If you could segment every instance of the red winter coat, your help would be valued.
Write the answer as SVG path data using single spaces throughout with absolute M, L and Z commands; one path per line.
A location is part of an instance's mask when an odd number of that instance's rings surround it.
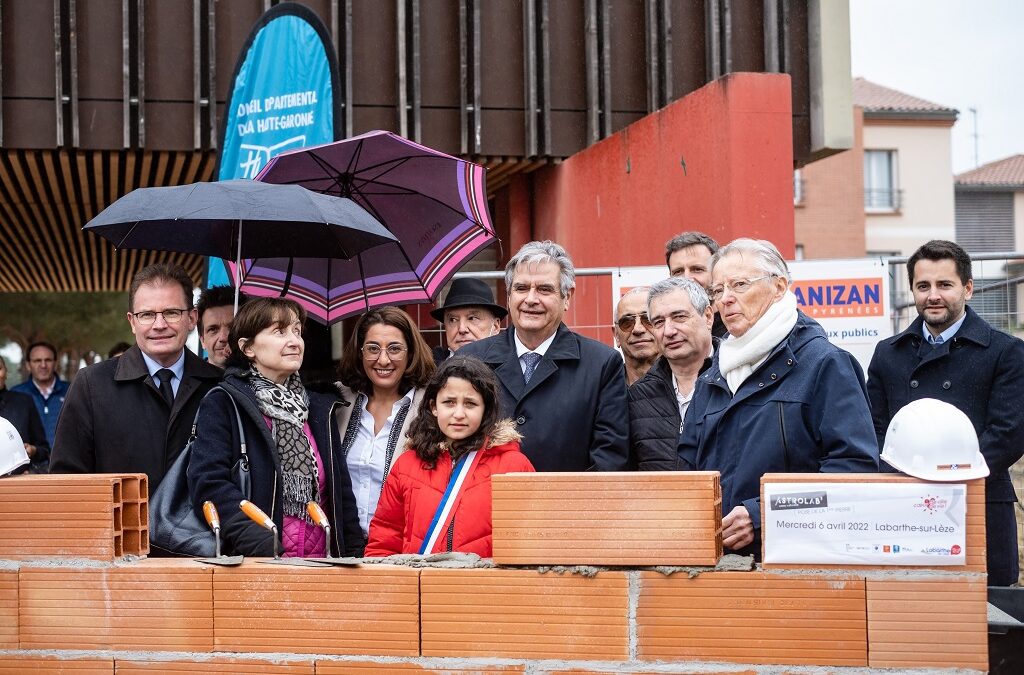
M 408 452 L 400 456 L 388 475 L 374 516 L 370 524 L 365 557 L 381 557 L 401 553 L 418 553 L 437 508 L 447 487 L 453 466 L 449 453 L 440 454 L 435 469 L 427 469 L 414 452 Z M 438 536 L 433 552 L 453 551 L 475 553 L 487 559 L 492 556 L 491 475 L 514 472 L 533 472 L 534 468 L 525 455 L 520 452 L 519 437 L 510 422 L 501 422 L 486 448 L 482 450 L 473 471 L 463 482 L 461 499 L 455 508 L 454 525 Z

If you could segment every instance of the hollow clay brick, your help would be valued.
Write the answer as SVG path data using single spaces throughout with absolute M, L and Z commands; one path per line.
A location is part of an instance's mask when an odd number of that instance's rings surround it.
M 316 666 L 316 675 L 388 675 L 395 673 L 422 675 L 468 675 L 517 674 L 525 672 L 525 667 L 521 665 L 485 665 L 469 667 L 444 667 L 436 668 L 413 663 L 391 663 L 318 660 Z
M 240 567 L 219 567 L 214 570 L 214 642 L 216 651 L 297 653 L 390 656 L 415 656 L 419 654 L 419 570 L 399 566 L 369 565 L 356 568 L 340 567 L 305 567 L 265 564 L 247 559 Z
M 19 583 L 18 570 L 0 570 L 0 649 L 10 649 L 15 650 L 19 648 L 19 614 L 18 605 Z
M 19 582 L 20 645 L 22 649 L 91 649 L 181 651 L 213 651 L 212 570 L 191 560 L 146 560 L 129 565 L 102 568 L 46 567 L 21 567 Z
M 564 658 L 623 660 L 628 657 L 628 584 L 625 573 L 602 572 L 592 579 L 570 574 L 540 573 L 533 570 L 512 570 L 490 569 L 465 570 L 423 569 L 421 573 L 421 642 L 423 656 L 470 656 L 533 659 Z
M 312 660 L 291 659 L 270 661 L 250 658 L 239 658 L 222 656 L 206 657 L 209 655 L 198 655 L 194 660 L 180 659 L 161 661 L 141 661 L 117 659 L 115 663 L 115 675 L 173 675 L 186 674 L 193 675 L 197 673 L 233 675 L 315 675 L 315 666 Z
M 680 573 L 668 577 L 656 572 L 643 572 L 640 577 L 640 595 L 636 615 L 639 658 L 646 660 L 693 660 L 764 664 L 863 666 L 867 664 L 867 637 L 864 579 L 843 574 L 804 576 L 758 572 L 708 572 L 691 579 Z
M 867 580 L 867 606 L 869 653 L 869 666 L 873 668 L 930 667 L 988 669 L 987 587 L 985 575 L 971 576 L 945 576 L 934 578 Z
M 922 566 L 878 566 L 856 565 L 855 570 L 892 570 L 933 569 L 945 572 L 986 572 L 985 492 L 985 483 L 983 479 L 962 482 L 967 485 L 965 555 L 966 563 L 962 566 L 936 566 L 929 568 Z M 798 483 L 817 482 L 834 482 L 839 483 L 862 482 L 882 482 L 886 483 L 909 482 L 926 482 L 916 478 L 898 474 L 766 474 L 761 478 L 762 492 L 765 481 Z M 763 569 L 822 569 L 849 570 L 851 566 L 820 564 L 806 565 L 782 563 L 765 563 Z M 762 523 L 764 520 L 764 503 L 762 498 Z
M 67 658 L 56 656 L 36 656 L 8 654 L 0 656 L 0 675 L 114 675 L 114 663 L 112 658 Z
M 618 565 L 714 565 L 721 554 L 721 499 L 717 472 L 587 472 L 511 474 L 496 476 L 492 479 L 493 558 L 500 564 L 523 565 L 570 564 Z
M 658 670 L 639 670 L 631 668 L 627 670 L 617 668 L 613 671 L 606 670 L 602 671 L 582 669 L 552 670 L 538 671 L 544 675 L 608 675 L 613 672 L 617 675 L 662 675 L 668 673 L 675 675 L 757 675 L 756 671 L 739 667 L 735 670 L 728 670 L 720 669 L 708 670 L 701 667 L 695 668 L 683 666 L 676 668 L 669 666 L 660 666 Z

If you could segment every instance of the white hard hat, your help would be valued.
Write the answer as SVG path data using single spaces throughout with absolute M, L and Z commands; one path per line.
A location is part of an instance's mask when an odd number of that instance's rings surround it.
M 925 398 L 907 404 L 894 415 L 888 427 L 881 459 L 905 474 L 932 481 L 948 481 L 969 480 L 989 476 L 989 468 L 980 450 L 977 434 L 969 418 L 955 406 L 935 399 Z
M 18 431 L 6 418 L 0 417 L 0 475 L 7 474 L 30 462 L 24 446 L 24 443 Z

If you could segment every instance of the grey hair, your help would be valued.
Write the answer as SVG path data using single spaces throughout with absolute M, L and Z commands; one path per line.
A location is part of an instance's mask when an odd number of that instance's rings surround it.
M 623 293 L 616 304 L 615 315 L 615 319 L 618 320 L 619 316 L 619 309 L 623 300 L 629 296 L 642 294 L 646 297 L 650 289 L 646 286 L 641 286 L 637 287 L 633 287 L 625 293 Z
M 532 241 L 522 246 L 519 250 L 508 262 L 505 269 L 505 280 L 506 288 L 510 293 L 516 269 L 522 265 L 553 262 L 560 267 L 560 294 L 562 298 L 566 298 L 571 290 L 575 288 L 575 269 L 571 259 L 562 246 L 550 240 Z
M 719 250 L 719 245 L 716 240 L 701 232 L 697 231 L 682 232 L 668 241 L 665 246 L 666 264 L 668 264 L 672 254 L 682 249 L 697 245 L 703 245 L 713 254 Z
M 685 277 L 669 277 L 654 284 L 649 288 L 648 303 L 648 315 L 651 315 L 651 304 L 657 298 L 678 290 L 686 292 L 696 314 L 703 314 L 710 305 L 710 300 L 707 292 L 700 284 L 693 280 Z
M 717 251 L 712 257 L 710 266 L 712 274 L 716 264 L 723 258 L 730 255 L 736 255 L 751 254 L 759 270 L 763 273 L 782 278 L 789 283 L 791 279 L 788 267 L 782 255 L 772 243 L 766 240 L 746 238 L 740 238 L 731 242 Z

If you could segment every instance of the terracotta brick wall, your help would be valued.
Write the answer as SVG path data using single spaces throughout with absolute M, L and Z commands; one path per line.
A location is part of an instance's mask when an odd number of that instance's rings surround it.
M 865 227 L 863 161 L 863 115 L 861 109 L 855 107 L 853 111 L 855 127 L 854 148 L 809 164 L 801 169 L 803 185 L 803 201 L 794 207 L 795 244 L 803 247 L 804 259 L 861 257 L 865 255 Z

